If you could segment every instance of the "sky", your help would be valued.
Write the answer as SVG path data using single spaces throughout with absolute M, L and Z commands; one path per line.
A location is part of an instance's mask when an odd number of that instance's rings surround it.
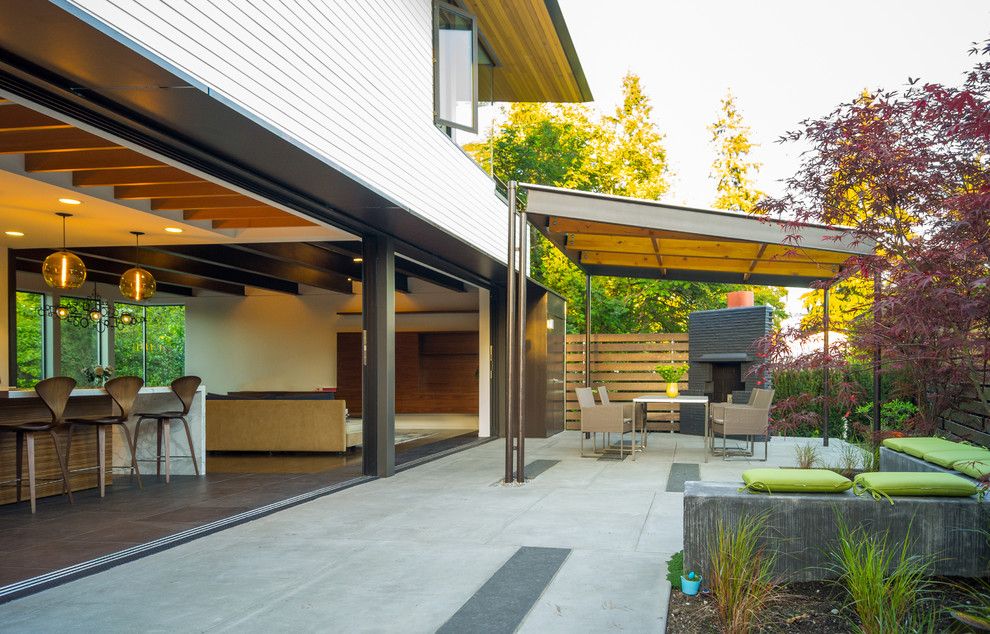
M 675 174 L 666 201 L 690 206 L 709 207 L 716 196 L 709 174 L 714 152 L 707 129 L 717 116 L 721 98 L 731 89 L 756 145 L 751 156 L 762 164 L 757 180 L 758 189 L 771 194 L 782 192 L 780 180 L 794 174 L 798 168 L 800 147 L 775 143 L 782 134 L 799 126 L 800 120 L 829 113 L 837 105 L 855 98 L 864 88 L 899 89 L 909 77 L 957 85 L 976 59 L 968 54 L 972 42 L 990 38 L 990 0 L 794 0 L 678 0 L 558 0 L 599 110 L 611 111 L 621 96 L 621 77 L 628 71 L 638 74 L 654 107 L 653 118 L 664 138 L 670 164 Z M 794 314 L 800 309 L 799 292 L 790 292 L 788 310 Z

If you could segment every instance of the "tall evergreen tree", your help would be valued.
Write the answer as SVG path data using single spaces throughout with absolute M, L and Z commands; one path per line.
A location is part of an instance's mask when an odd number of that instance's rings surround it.
M 708 128 L 712 135 L 712 140 L 716 148 L 716 157 L 712 165 L 712 178 L 716 180 L 716 187 L 718 195 L 713 204 L 716 209 L 734 210 L 751 212 L 763 194 L 755 186 L 755 178 L 761 164 L 750 159 L 749 154 L 753 146 L 749 138 L 751 129 L 746 125 L 731 93 L 729 91 L 722 100 L 718 119 Z

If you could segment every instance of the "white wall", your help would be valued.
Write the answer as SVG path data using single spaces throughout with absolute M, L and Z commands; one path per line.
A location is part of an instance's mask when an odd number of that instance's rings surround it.
M 387 1 L 342 0 L 301 3 L 291 0 L 259 0 L 255 2 L 190 0 L 55 0 L 61 7 L 98 20 L 207 87 L 209 91 L 243 109 L 275 131 L 339 169 L 364 181 L 397 204 L 475 245 L 498 261 L 504 261 L 506 233 L 503 202 L 495 195 L 493 182 L 433 124 L 432 0 Z

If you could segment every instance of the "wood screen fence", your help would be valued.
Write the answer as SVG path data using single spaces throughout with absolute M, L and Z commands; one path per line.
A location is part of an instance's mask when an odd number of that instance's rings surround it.
M 630 402 L 634 397 L 644 394 L 664 392 L 666 385 L 653 371 L 657 364 L 688 363 L 688 333 L 668 334 L 599 334 L 591 336 L 591 385 L 598 400 L 597 387 L 604 385 L 612 402 Z M 580 413 L 574 388 L 585 386 L 585 338 L 582 333 L 566 336 L 566 375 L 567 391 L 565 420 L 567 429 L 579 429 Z M 660 431 L 679 430 L 679 405 L 650 404 L 648 408 L 648 429 Z M 680 390 L 687 389 L 687 376 L 686 371 L 680 383 Z

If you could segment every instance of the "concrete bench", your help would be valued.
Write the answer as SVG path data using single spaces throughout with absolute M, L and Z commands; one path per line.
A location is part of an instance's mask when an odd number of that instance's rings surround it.
M 990 502 L 981 504 L 977 498 L 944 498 L 896 497 L 892 506 L 886 501 L 877 501 L 867 494 L 859 498 L 850 491 L 840 494 L 754 494 L 738 490 L 742 483 L 692 481 L 686 483 L 683 503 L 684 570 L 697 570 L 707 574 L 709 567 L 708 550 L 714 543 L 718 520 L 733 527 L 740 519 L 770 512 L 765 544 L 778 554 L 774 574 L 782 580 L 795 581 L 817 580 L 836 577 L 833 558 L 839 534 L 837 518 L 841 517 L 851 529 L 863 525 L 872 533 L 889 532 L 889 544 L 902 543 L 910 527 L 913 554 L 935 555 L 934 574 L 967 577 L 983 577 L 990 568 L 990 546 L 986 536 L 976 529 L 990 529 Z
M 880 451 L 880 471 L 887 472 L 939 472 L 952 474 L 966 479 L 975 483 L 979 481 L 952 469 L 948 469 L 902 452 L 898 452 L 881 446 Z

